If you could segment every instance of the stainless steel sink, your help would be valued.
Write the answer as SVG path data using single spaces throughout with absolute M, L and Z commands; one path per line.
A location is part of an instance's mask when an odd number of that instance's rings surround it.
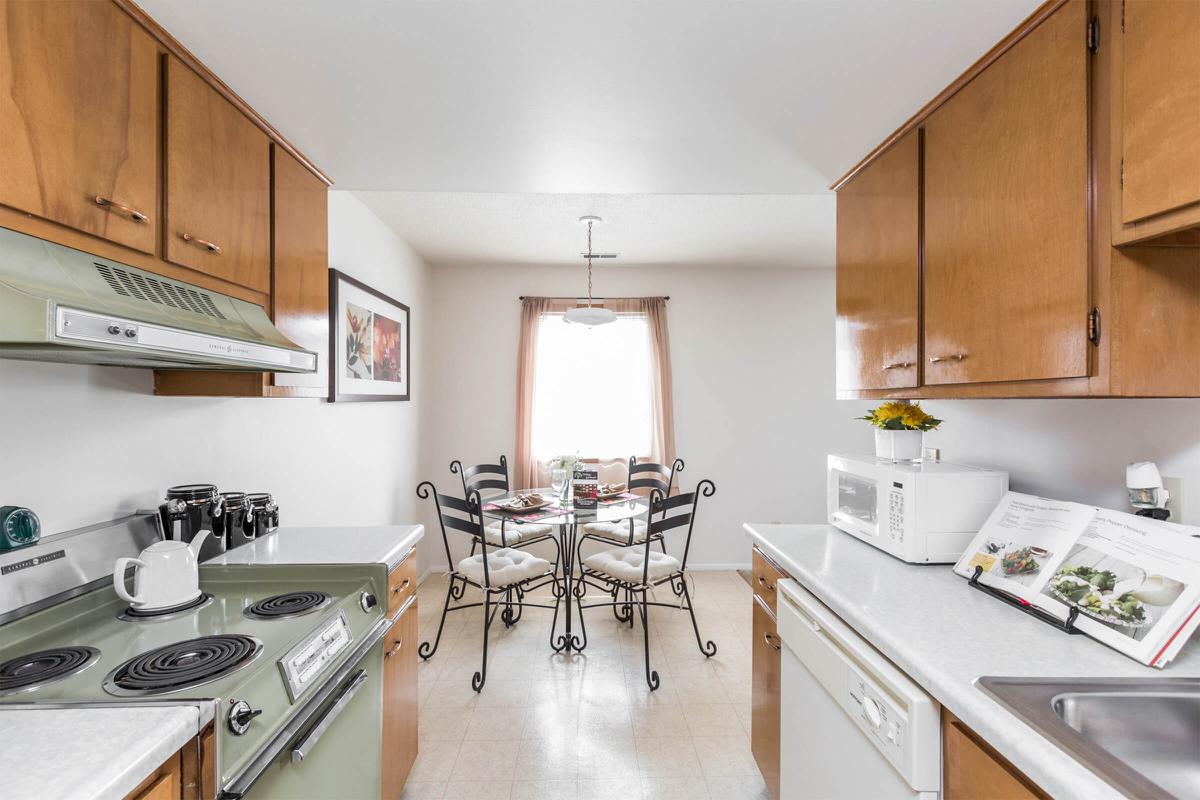
M 983 677 L 977 680 L 977 686 L 1127 796 L 1139 798 L 1200 798 L 1200 679 L 1181 678 L 1109 679 L 1058 679 Z

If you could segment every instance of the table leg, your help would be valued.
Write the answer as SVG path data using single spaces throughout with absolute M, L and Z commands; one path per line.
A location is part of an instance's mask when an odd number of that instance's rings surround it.
M 577 525 L 562 525 L 563 537 L 563 551 L 561 562 L 563 571 L 562 588 L 562 600 L 565 605 L 564 626 L 564 633 L 552 640 L 552 648 L 557 652 L 583 651 L 587 641 L 581 639 L 573 633 L 573 627 L 574 579 L 573 572 L 575 564 L 575 550 L 577 538 Z

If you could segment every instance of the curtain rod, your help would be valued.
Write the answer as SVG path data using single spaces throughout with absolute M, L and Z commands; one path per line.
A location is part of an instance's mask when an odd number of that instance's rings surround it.
M 550 296 L 544 298 L 550 300 L 566 300 L 587 301 L 588 297 L 558 296 Z M 609 299 L 641 299 L 638 298 L 615 297 L 592 297 L 592 301 L 601 301 Z M 663 300 L 667 301 L 671 300 L 670 296 L 662 296 Z M 519 296 L 517 300 L 524 301 L 526 296 Z

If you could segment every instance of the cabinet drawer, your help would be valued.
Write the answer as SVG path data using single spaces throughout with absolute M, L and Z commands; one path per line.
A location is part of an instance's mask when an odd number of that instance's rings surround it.
M 776 599 L 776 581 L 790 577 L 764 556 L 758 548 L 754 548 L 752 558 L 752 583 L 754 591 L 762 599 L 773 614 L 777 612 Z
M 401 562 L 388 575 L 388 595 L 387 612 L 389 616 L 395 614 L 403 605 L 406 599 L 416 591 L 416 565 L 415 550 L 410 550 Z
M 780 800 L 780 698 L 781 644 L 777 634 L 775 620 L 760 597 L 755 596 L 753 603 L 751 746 L 753 756 L 774 800 Z

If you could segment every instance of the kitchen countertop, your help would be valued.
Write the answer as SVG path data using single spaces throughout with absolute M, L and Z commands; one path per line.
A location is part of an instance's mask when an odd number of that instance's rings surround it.
M 281 527 L 274 533 L 241 546 L 205 562 L 216 565 L 239 564 L 359 564 L 382 563 L 387 565 L 389 570 L 397 566 L 403 557 L 424 536 L 424 526 L 408 525 L 345 527 Z
M 0 706 L 0 775 L 4 775 L 2 796 L 16 800 L 121 800 L 198 733 L 214 716 L 211 702 L 200 705 L 49 708 Z
M 744 527 L 751 540 L 805 587 L 1046 792 L 1059 799 L 1120 797 L 1117 791 L 978 689 L 973 682 L 979 676 L 1046 677 L 1200 677 L 1200 646 L 1191 641 L 1164 670 L 1147 667 L 1087 637 L 1065 635 L 983 593 L 974 590 L 947 565 L 909 565 L 830 526 L 748 523 Z

